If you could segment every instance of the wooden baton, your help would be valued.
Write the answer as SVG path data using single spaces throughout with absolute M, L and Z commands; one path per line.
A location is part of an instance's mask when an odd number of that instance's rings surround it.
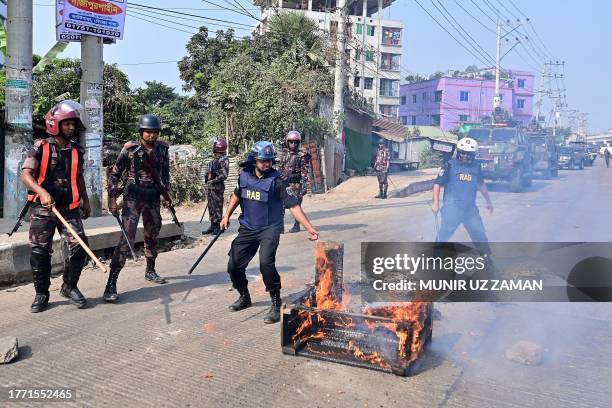
M 103 273 L 107 273 L 107 270 L 104 264 L 98 259 L 87 245 L 75 231 L 72 227 L 59 212 L 54 205 L 51 205 L 51 210 L 60 221 L 64 225 L 68 231 L 77 241 L 80 245 L 97 265 L 99 269 L 103 271 Z

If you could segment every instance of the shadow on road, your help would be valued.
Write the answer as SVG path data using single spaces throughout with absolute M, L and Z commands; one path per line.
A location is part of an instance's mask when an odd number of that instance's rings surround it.
M 336 232 L 345 231 L 353 229 L 367 228 L 369 226 L 366 224 L 330 224 L 332 225 L 327 225 L 317 226 L 317 229 L 320 233 L 321 231 L 332 232 Z
M 27 346 L 19 346 L 18 349 L 18 355 L 16 360 L 12 362 L 13 365 L 17 364 L 22 361 L 29 359 L 32 355 L 32 351 L 31 347 L 26 345 Z
M 513 193 L 510 189 L 509 183 L 501 182 L 490 182 L 486 184 L 490 192 L 504 192 Z M 537 192 L 545 188 L 550 185 L 550 181 L 534 180 L 531 186 L 523 189 L 522 193 L 529 192 Z M 519 192 L 514 194 L 520 194 Z
M 360 213 L 367 211 L 378 211 L 382 209 L 411 208 L 409 207 L 421 207 L 425 208 L 429 207 L 431 200 L 407 201 L 404 199 L 389 199 L 384 202 L 378 200 L 378 204 L 370 204 L 358 205 L 350 207 L 336 208 L 328 210 L 310 211 L 306 211 L 308 217 L 312 220 L 327 218 L 332 217 L 337 217 L 354 214 L 359 214 L 359 218 L 365 215 Z

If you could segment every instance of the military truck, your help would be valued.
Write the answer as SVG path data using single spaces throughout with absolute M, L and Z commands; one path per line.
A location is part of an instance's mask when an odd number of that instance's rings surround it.
M 583 157 L 584 166 L 593 166 L 594 161 L 597 157 L 597 149 L 595 146 L 588 143 L 584 141 L 575 141 L 567 143 L 569 146 L 582 148 L 584 152 L 584 159 Z
M 553 137 L 545 133 L 527 133 L 527 138 L 531 149 L 532 159 L 532 165 L 534 173 L 538 173 L 545 178 L 553 178 L 558 176 L 558 148 Z
M 558 162 L 559 168 L 575 169 L 584 170 L 584 163 L 585 155 L 584 148 L 576 146 L 570 145 L 560 146 L 559 153 L 559 160 Z
M 531 148 L 523 131 L 517 127 L 510 127 L 503 125 L 490 125 L 470 129 L 468 136 L 477 140 L 479 148 L 475 158 L 480 161 L 483 175 L 485 179 L 496 181 L 500 180 L 509 182 L 511 191 L 520 192 L 531 185 L 533 174 L 533 162 Z

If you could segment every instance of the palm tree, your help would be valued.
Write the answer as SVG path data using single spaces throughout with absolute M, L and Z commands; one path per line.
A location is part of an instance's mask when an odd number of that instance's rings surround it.
M 296 12 L 282 12 L 270 18 L 269 29 L 269 34 L 277 49 L 283 50 L 290 55 L 295 61 L 306 63 L 313 65 L 320 65 L 323 61 L 323 55 L 325 44 L 322 34 L 316 21 L 306 17 L 304 13 Z

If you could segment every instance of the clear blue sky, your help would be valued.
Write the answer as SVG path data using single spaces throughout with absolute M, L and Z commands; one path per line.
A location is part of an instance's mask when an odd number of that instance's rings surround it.
M 605 0 L 513 0 L 514 4 L 528 17 L 551 54 L 566 62 L 565 70 L 568 108 L 589 113 L 590 132 L 603 131 L 612 128 L 612 81 L 609 76 L 612 65 L 612 22 L 612 2 Z M 180 89 L 181 83 L 175 63 L 143 65 L 122 65 L 164 61 L 177 61 L 185 55 L 184 45 L 190 37 L 190 33 L 176 31 L 128 15 L 124 40 L 115 45 L 105 46 L 105 62 L 118 63 L 128 75 L 133 86 L 141 86 L 145 80 L 158 80 Z M 402 20 L 404 25 L 402 66 L 405 70 L 424 74 L 451 69 L 462 69 L 469 65 L 484 65 L 459 45 L 422 10 L 414 0 L 397 0 L 389 10 L 390 17 Z M 475 3 L 490 15 L 494 13 L 485 5 L 486 1 L 507 15 L 511 14 L 499 4 L 502 3 L 517 16 L 524 18 L 509 0 L 442 0 L 440 1 L 489 55 L 495 55 L 495 36 L 458 7 L 459 3 L 490 29 L 494 29 L 493 23 L 476 7 Z M 255 21 L 251 18 L 217 8 L 200 0 L 140 0 L 135 2 L 155 7 L 192 8 L 201 10 L 175 10 L 250 25 Z M 43 54 L 55 43 L 53 0 L 34 0 L 34 53 Z M 501 64 L 506 68 L 532 70 L 537 66 L 521 45 L 517 48 L 524 58 L 512 50 Z M 441 8 L 436 0 L 417 0 L 463 43 L 467 42 L 452 29 L 433 4 Z M 71 44 L 62 56 L 79 58 L 80 50 L 78 44 Z M 159 20 L 159 23 L 192 32 L 197 29 L 178 25 Z M 198 27 L 202 22 L 184 19 L 180 23 Z M 539 43 L 533 33 L 526 28 L 534 42 Z M 218 4 L 226 5 L 223 0 L 210 0 Z M 248 0 L 242 0 L 243 5 L 248 8 Z M 209 25 L 210 30 L 222 28 Z M 164 19 L 177 20 L 164 16 L 159 16 Z M 246 35 L 249 31 L 237 31 Z

